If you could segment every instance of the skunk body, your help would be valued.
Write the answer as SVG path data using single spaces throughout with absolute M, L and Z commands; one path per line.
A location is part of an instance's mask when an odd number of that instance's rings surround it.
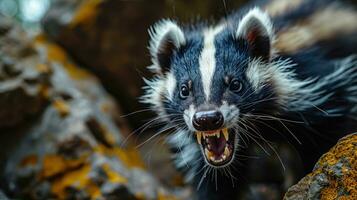
M 334 0 L 296 0 L 292 1 L 274 0 L 246 6 L 216 24 L 199 23 L 196 25 L 182 26 L 171 20 L 162 20 L 150 29 L 150 51 L 153 64 L 149 67 L 155 74 L 154 78 L 147 80 L 143 102 L 148 103 L 156 110 L 160 120 L 165 122 L 176 131 L 169 136 L 168 141 L 176 155 L 175 163 L 185 174 L 186 179 L 198 187 L 198 199 L 233 199 L 245 185 L 239 182 L 244 174 L 244 163 L 236 158 L 239 154 L 243 154 L 251 142 L 282 140 L 289 142 L 299 151 L 307 171 L 311 170 L 320 155 L 333 145 L 341 136 L 357 131 L 357 12 L 351 7 Z M 215 179 L 205 178 L 216 172 Z M 239 177 L 233 183 L 229 176 Z

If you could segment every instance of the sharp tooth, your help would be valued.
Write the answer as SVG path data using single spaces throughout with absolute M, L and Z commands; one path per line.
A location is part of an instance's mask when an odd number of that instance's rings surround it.
M 227 146 L 226 146 L 224 150 L 224 155 L 228 156 L 229 154 L 229 150 Z
M 206 157 L 210 159 L 212 156 L 213 158 L 213 153 L 211 153 L 206 147 L 205 150 Z
M 201 143 L 202 133 L 200 132 L 196 132 L 196 137 L 199 144 L 201 145 Z
M 220 132 L 217 132 L 216 135 L 217 138 L 221 137 L 220 136 Z
M 226 160 L 226 155 L 224 155 L 222 156 L 223 160 Z
M 203 138 L 206 139 L 206 134 L 203 133 Z
M 205 151 L 206 157 L 210 158 L 209 157 L 209 152 L 207 148 L 205 148 Z
M 222 130 L 223 133 L 226 140 L 227 142 L 229 138 L 229 136 L 228 129 L 226 128 Z

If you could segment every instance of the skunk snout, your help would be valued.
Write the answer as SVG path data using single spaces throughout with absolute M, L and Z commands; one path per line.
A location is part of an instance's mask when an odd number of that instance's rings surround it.
M 199 131 L 212 131 L 220 129 L 224 123 L 224 119 L 223 115 L 220 111 L 214 110 L 209 110 L 207 111 L 199 111 L 194 114 L 193 119 L 193 123 L 192 123 L 195 129 Z

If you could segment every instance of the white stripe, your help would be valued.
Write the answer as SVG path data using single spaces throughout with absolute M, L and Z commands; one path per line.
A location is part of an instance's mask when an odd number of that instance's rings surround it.
M 203 88 L 206 97 L 206 101 L 208 101 L 209 100 L 211 84 L 216 65 L 215 54 L 216 50 L 214 45 L 215 37 L 224 27 L 222 25 L 215 28 L 211 28 L 213 27 L 208 28 L 203 31 L 204 43 L 203 49 L 200 56 L 199 61 L 199 65 L 201 76 Z
M 173 94 L 176 88 L 176 80 L 174 74 L 171 72 L 167 74 L 166 85 L 167 91 L 167 95 L 169 96 L 165 97 L 170 100 L 174 99 L 173 98 Z

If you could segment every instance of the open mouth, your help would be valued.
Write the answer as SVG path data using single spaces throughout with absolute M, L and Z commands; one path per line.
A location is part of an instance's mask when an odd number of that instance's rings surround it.
M 230 132 L 227 128 L 214 131 L 196 132 L 196 136 L 197 140 L 201 147 L 201 149 L 206 161 L 211 165 L 218 167 L 223 167 L 231 163 L 233 159 L 235 144 L 235 134 Z

